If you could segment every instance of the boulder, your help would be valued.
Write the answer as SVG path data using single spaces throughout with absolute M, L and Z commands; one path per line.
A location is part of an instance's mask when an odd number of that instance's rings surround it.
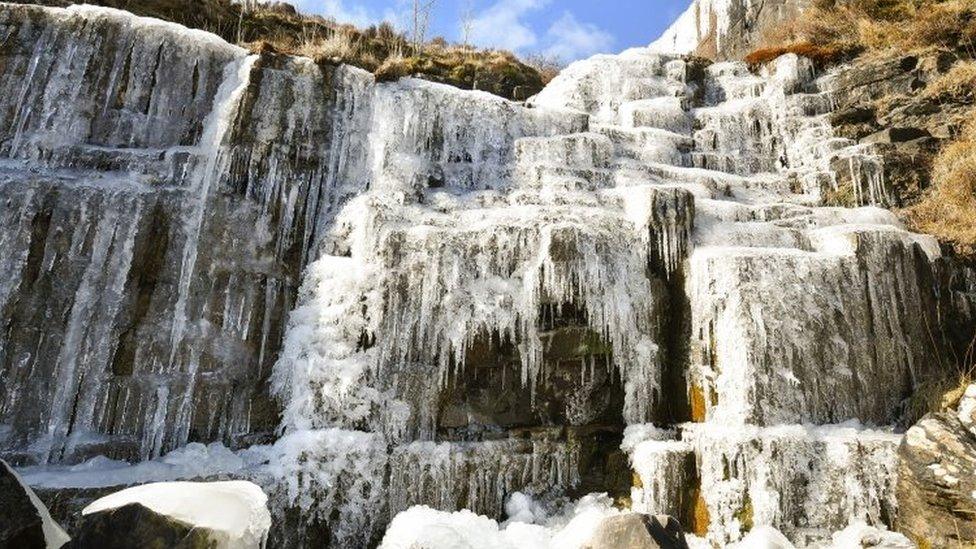
M 899 450 L 898 481 L 897 495 L 899 508 L 898 528 L 921 547 L 947 547 L 970 546 L 976 542 L 976 385 L 971 385 L 959 405 L 959 412 L 948 412 L 928 415 L 908 431 Z
M 66 549 L 98 548 L 105 549 L 128 549 L 134 547 L 153 549 L 175 548 L 182 549 L 202 549 L 212 547 L 212 533 L 209 529 L 196 527 L 192 524 L 156 512 L 138 503 L 134 503 L 87 515 L 83 519 L 79 529 Z
M 924 138 L 930 137 L 930 132 L 922 128 L 898 127 L 891 127 L 880 131 L 861 139 L 860 143 L 902 143 Z
M 267 506 L 267 497 L 259 487 L 249 482 L 232 481 L 210 483 L 178 482 L 149 484 L 126 489 L 97 500 L 82 511 L 83 519 L 69 548 L 88 548 L 121 549 L 135 547 L 152 549 L 159 548 L 257 549 L 264 546 L 272 521 Z
M 21 549 L 57 549 L 66 543 L 69 537 L 53 520 L 44 505 L 6 462 L 0 459 L 0 546 Z
M 668 516 L 654 516 L 636 513 L 631 513 L 606 518 L 598 525 L 589 541 L 582 545 L 582 549 L 615 549 L 619 548 L 638 549 L 687 549 L 688 545 L 683 534 L 681 526 L 677 520 Z

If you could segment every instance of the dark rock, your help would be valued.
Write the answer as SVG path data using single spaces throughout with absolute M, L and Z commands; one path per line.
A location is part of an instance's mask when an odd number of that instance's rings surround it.
M 932 136 L 927 130 L 920 128 L 895 128 L 887 128 L 861 139 L 860 143 L 901 143 Z
M 516 101 L 524 101 L 535 95 L 541 91 L 542 89 L 535 87 L 520 85 L 513 88 L 512 99 Z
M 677 520 L 668 516 L 653 516 L 635 513 L 606 518 L 599 524 L 590 540 L 581 547 L 585 549 L 616 549 L 620 548 L 635 549 L 684 549 L 688 547 L 681 526 Z
M 68 537 L 61 528 L 54 523 L 46 509 L 30 488 L 26 486 L 7 463 L 0 459 L 0 547 L 15 549 L 44 549 L 50 547 L 58 548 L 67 541 Z
M 831 124 L 835 126 L 850 124 L 859 124 L 873 121 L 875 117 L 875 109 L 870 107 L 852 107 L 842 110 L 836 111 L 830 115 Z
M 212 531 L 159 514 L 140 504 L 134 503 L 121 507 L 92 514 L 84 517 L 74 539 L 66 546 L 75 549 L 89 548 L 110 549 L 129 549 L 133 548 L 148 549 L 201 549 L 213 547 L 214 541 Z
M 47 508 L 55 521 L 70 533 L 76 532 L 83 518 L 81 513 L 84 508 L 99 499 L 125 488 L 125 486 L 111 486 L 107 487 L 87 488 L 49 488 L 39 487 L 35 489 L 35 493 Z
M 923 547 L 952 547 L 971 546 L 976 540 L 976 499 L 972 498 L 976 490 L 976 436 L 972 414 L 976 407 L 976 385 L 970 387 L 959 406 L 964 413 L 948 413 L 930 414 L 909 430 L 899 450 L 898 481 L 897 495 L 899 508 L 898 529 Z

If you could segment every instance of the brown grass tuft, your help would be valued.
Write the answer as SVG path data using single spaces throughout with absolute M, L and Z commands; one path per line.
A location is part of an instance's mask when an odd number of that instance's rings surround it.
M 928 85 L 922 92 L 923 97 L 941 102 L 976 103 L 976 60 L 966 62 L 958 62 L 946 73 Z
M 777 53 L 797 53 L 828 64 L 842 61 L 849 56 L 863 52 L 876 53 L 889 51 L 918 52 L 934 49 L 960 51 L 971 57 L 976 56 L 976 3 L 971 0 L 850 0 L 843 2 L 831 0 L 818 0 L 797 19 L 773 36 L 767 37 L 767 46 L 751 54 L 747 59 L 761 64 Z
M 959 252 L 966 254 L 976 253 L 976 119 L 971 118 L 959 137 L 941 151 L 935 160 L 933 172 L 934 186 L 919 203 L 906 212 L 913 227 L 917 230 L 937 236 L 942 241 L 952 243 Z

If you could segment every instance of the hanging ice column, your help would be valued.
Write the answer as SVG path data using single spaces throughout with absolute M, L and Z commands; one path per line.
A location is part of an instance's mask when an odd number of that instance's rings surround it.
M 929 357 L 938 355 L 927 330 L 936 324 L 930 262 L 940 254 L 933 239 L 905 232 L 891 213 L 872 208 L 848 209 L 819 207 L 821 192 L 834 186 L 837 155 L 869 162 L 868 151 L 833 138 L 823 114 L 830 111 L 829 80 L 815 80 L 810 65 L 789 55 L 757 76 L 738 63 L 716 64 L 705 69 L 635 49 L 615 57 L 599 57 L 572 65 L 534 101 L 541 106 L 570 106 L 590 112 L 621 154 L 613 162 L 616 185 L 664 184 L 685 188 L 696 195 L 694 250 L 686 265 L 686 293 L 691 307 L 689 367 L 686 379 L 692 423 L 670 432 L 632 426 L 626 446 L 641 481 L 632 494 L 637 510 L 678 515 L 686 526 L 720 544 L 735 541 L 754 526 L 774 525 L 802 544 L 825 537 L 855 520 L 891 525 L 895 512 L 891 467 L 899 437 L 888 428 L 864 429 L 861 424 L 885 425 L 895 421 L 902 399 L 937 366 Z M 654 94 L 641 95 L 649 66 L 688 76 L 686 87 L 658 87 Z M 662 143 L 670 143 L 679 161 L 660 161 Z M 633 151 L 638 136 L 660 136 Z

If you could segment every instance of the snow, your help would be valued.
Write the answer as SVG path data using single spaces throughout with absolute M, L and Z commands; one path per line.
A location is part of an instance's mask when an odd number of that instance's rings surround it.
M 543 519 L 536 511 L 530 514 L 538 524 L 521 522 L 512 519 L 501 525 L 497 521 L 465 510 L 453 513 L 437 511 L 425 506 L 413 507 L 397 515 L 392 522 L 380 546 L 383 549 L 408 549 L 418 547 L 442 549 L 466 549 L 476 547 L 480 549 L 574 549 L 583 547 L 590 539 L 602 520 L 620 513 L 605 494 L 593 494 L 583 498 L 573 506 L 556 515 Z M 524 494 L 515 494 L 509 504 L 513 509 L 523 511 L 527 503 Z
M 271 526 L 271 516 L 267 506 L 267 495 L 256 485 L 245 480 L 208 483 L 177 482 L 149 484 L 126 489 L 95 501 L 82 511 L 83 516 L 138 503 L 155 512 L 189 524 L 198 528 L 205 528 L 214 532 L 212 539 L 217 549 L 258 549 L 263 547 Z
M 853 521 L 847 528 L 834 534 L 829 545 L 830 549 L 845 549 L 861 547 L 876 547 L 880 549 L 914 549 L 917 545 L 903 535 L 896 532 L 891 532 L 884 528 L 873 527 L 862 521 Z
M 192 29 L 179 24 L 154 18 L 134 16 L 130 11 L 88 4 L 72 4 L 63 11 L 72 16 L 93 20 L 100 18 L 110 19 L 143 31 L 156 32 L 165 32 L 179 35 L 180 39 L 188 43 L 206 44 L 215 47 L 227 49 L 243 54 L 246 50 L 238 46 L 230 44 L 213 33 L 197 29 Z
M 11 468 L 4 462 L 0 461 L 0 466 L 4 467 L 14 478 L 20 485 L 37 511 L 41 521 L 42 530 L 47 549 L 58 549 L 69 541 L 70 537 L 51 516 L 47 508 L 29 485 L 18 472 Z

